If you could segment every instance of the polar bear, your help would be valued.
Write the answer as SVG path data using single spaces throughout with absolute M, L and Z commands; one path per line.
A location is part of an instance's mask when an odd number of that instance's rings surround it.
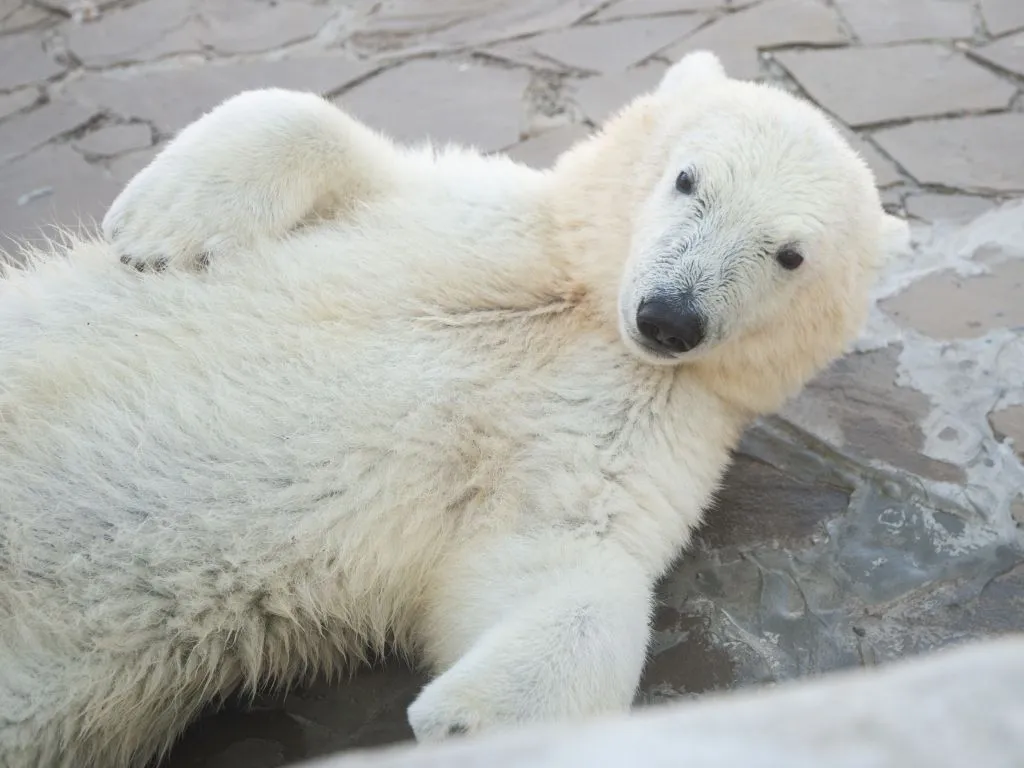
M 865 315 L 870 283 L 884 252 L 886 221 L 870 172 L 820 112 L 783 91 L 728 79 L 713 55 L 698 52 L 671 67 L 661 84 L 544 172 L 463 149 L 400 148 L 314 95 L 268 90 L 237 95 L 188 128 L 126 187 L 103 222 L 108 241 L 82 241 L 8 271 L 0 283 L 0 759 L 5 766 L 136 767 L 163 753 L 201 707 L 229 693 L 339 670 L 390 647 L 414 655 L 436 674 L 408 710 L 419 741 L 527 722 L 582 717 L 629 708 L 645 661 L 654 584 L 686 544 L 717 486 L 741 432 L 755 416 L 775 410 L 856 335 Z

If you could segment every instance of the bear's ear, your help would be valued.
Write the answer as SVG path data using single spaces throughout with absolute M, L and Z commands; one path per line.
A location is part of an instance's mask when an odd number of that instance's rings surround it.
M 722 82 L 728 79 L 723 66 L 717 56 L 709 51 L 695 51 L 685 56 L 669 68 L 663 76 L 657 89 L 657 93 L 666 93 L 670 92 L 683 93 L 704 87 L 708 85 Z

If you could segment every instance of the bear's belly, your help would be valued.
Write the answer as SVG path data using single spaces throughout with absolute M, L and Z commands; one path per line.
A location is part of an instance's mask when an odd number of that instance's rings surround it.
M 541 371 L 529 360 L 529 338 L 509 341 L 509 328 L 467 333 L 393 316 L 371 323 L 349 321 L 350 313 L 325 311 L 324 296 L 277 292 L 271 283 L 235 286 L 167 275 L 143 279 L 113 271 L 99 279 L 84 274 L 44 284 L 33 301 L 0 301 L 0 508 L 0 572 L 8 585 L 31 584 L 34 595 L 50 594 L 74 613 L 102 604 L 108 627 L 129 626 L 139 615 L 157 616 L 166 630 L 246 617 L 259 621 L 286 612 L 279 606 L 305 601 L 310 618 L 326 611 L 371 637 L 416 602 L 416 588 L 452 543 L 479 528 L 495 530 L 559 524 L 561 515 L 577 526 L 588 490 L 559 486 L 574 499 L 549 498 L 545 479 L 569 466 L 584 479 L 596 476 L 602 441 L 613 439 L 621 382 L 601 381 L 602 364 L 585 355 L 592 370 L 576 376 L 572 360 Z M 351 616 L 351 606 L 373 603 L 375 615 Z

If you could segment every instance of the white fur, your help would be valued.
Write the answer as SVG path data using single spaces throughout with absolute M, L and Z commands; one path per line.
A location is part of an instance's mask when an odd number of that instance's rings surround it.
M 779 91 L 725 79 L 712 56 L 681 61 L 655 94 L 640 98 L 546 173 L 471 152 L 399 149 L 314 96 L 276 91 L 243 93 L 191 126 L 124 190 L 104 222 L 112 243 L 79 242 L 63 258 L 38 256 L 0 282 L 0 765 L 120 768 L 161 753 L 202 706 L 231 690 L 336 670 L 392 644 L 421 659 L 438 675 L 408 711 L 421 741 L 518 722 L 582 716 L 628 708 L 644 662 L 652 586 L 688 541 L 746 423 L 778 406 L 846 345 L 860 326 L 885 224 L 869 172 L 818 112 Z M 655 361 L 635 342 L 630 310 L 646 289 L 676 290 L 693 281 L 714 336 L 690 354 Z M 710 197 L 702 220 L 672 186 L 681 165 L 693 166 Z M 798 240 L 807 264 L 791 274 L 775 265 L 770 248 Z M 162 275 L 143 275 L 120 264 L 115 253 L 142 266 L 170 265 Z

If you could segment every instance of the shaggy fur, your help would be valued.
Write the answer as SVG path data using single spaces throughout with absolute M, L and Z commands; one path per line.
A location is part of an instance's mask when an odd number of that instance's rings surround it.
M 438 153 L 396 147 L 314 96 L 270 90 L 239 95 L 191 126 L 124 190 L 104 222 L 109 242 L 82 242 L 9 272 L 0 283 L 0 764 L 13 768 L 138 766 L 164 751 L 201 707 L 232 690 L 339 668 L 391 644 L 416 655 L 437 674 L 408 712 L 421 741 L 502 725 L 628 709 L 645 659 L 653 585 L 688 541 L 746 423 L 780 405 L 857 334 L 886 221 L 869 172 L 820 113 L 781 91 L 727 80 L 713 56 L 698 53 L 676 64 L 656 93 L 640 98 L 546 173 L 460 149 Z M 656 353 L 641 343 L 634 315 L 646 294 L 690 291 L 708 326 L 706 341 L 689 353 Z M 783 246 L 799 248 L 805 264 L 787 271 L 774 258 Z M 694 174 L 692 195 L 674 187 L 683 168 Z

